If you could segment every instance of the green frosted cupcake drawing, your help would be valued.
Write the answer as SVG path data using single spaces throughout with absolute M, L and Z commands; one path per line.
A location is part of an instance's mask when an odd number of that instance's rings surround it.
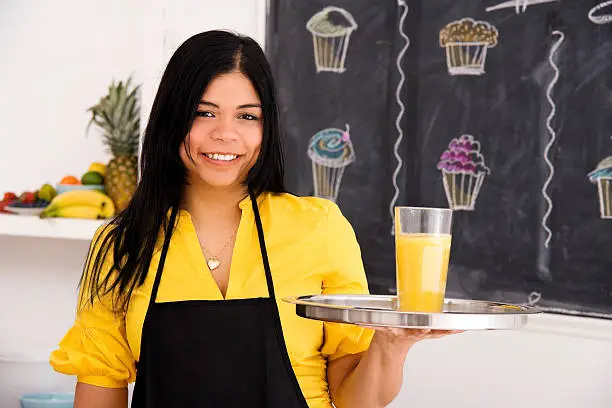
M 307 30 L 312 34 L 314 51 L 315 63 L 317 72 L 326 71 L 341 73 L 345 71 L 345 63 L 351 34 L 358 27 L 351 14 L 341 8 L 330 6 L 320 11 L 310 18 L 306 25 Z

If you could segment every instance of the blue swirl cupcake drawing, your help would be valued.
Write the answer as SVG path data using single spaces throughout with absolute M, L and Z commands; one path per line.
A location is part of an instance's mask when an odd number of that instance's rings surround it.
M 352 143 L 350 139 L 349 126 L 347 123 L 346 130 L 333 128 L 329 128 L 319 131 L 311 138 L 307 152 L 312 162 L 312 166 L 314 190 L 314 195 L 334 201 L 336 201 L 343 174 L 346 167 L 355 160 L 355 155 Z
M 599 162 L 595 169 L 588 174 L 588 177 L 591 182 L 597 184 L 598 190 L 598 194 L 601 218 L 606 219 L 612 219 L 612 156 L 608 156 Z

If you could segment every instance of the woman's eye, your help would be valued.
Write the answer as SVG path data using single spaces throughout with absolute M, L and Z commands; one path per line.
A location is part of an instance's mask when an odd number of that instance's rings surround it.
M 239 116 L 241 117 L 239 118 L 251 121 L 256 120 L 258 120 L 258 117 L 254 115 L 246 113 Z
M 201 117 L 214 117 L 213 113 L 209 111 L 197 111 L 196 114 L 196 116 Z

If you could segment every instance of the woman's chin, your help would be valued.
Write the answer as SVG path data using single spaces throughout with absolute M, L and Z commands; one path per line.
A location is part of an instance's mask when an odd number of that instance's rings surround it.
M 199 175 L 199 179 L 203 184 L 213 188 L 226 189 L 234 187 L 242 186 L 240 180 L 236 177 L 228 175 L 225 177 L 217 175 L 214 177 Z

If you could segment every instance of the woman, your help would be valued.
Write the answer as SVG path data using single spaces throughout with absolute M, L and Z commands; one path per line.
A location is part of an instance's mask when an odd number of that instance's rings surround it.
M 75 408 L 127 407 L 127 384 L 135 380 L 132 407 L 332 407 L 382 407 L 389 403 L 400 390 L 405 354 L 420 339 L 444 335 L 413 331 L 375 331 L 365 328 L 307 320 L 296 316 L 293 307 L 279 300 L 285 296 L 321 293 L 367 293 L 367 285 L 358 245 L 351 227 L 334 203 L 319 198 L 296 197 L 285 192 L 277 103 L 270 68 L 261 49 L 254 40 L 217 30 L 192 36 L 171 57 L 159 87 L 144 136 L 140 183 L 128 208 L 94 238 L 80 285 L 80 303 L 75 323 L 49 359 L 56 371 L 77 376 Z

